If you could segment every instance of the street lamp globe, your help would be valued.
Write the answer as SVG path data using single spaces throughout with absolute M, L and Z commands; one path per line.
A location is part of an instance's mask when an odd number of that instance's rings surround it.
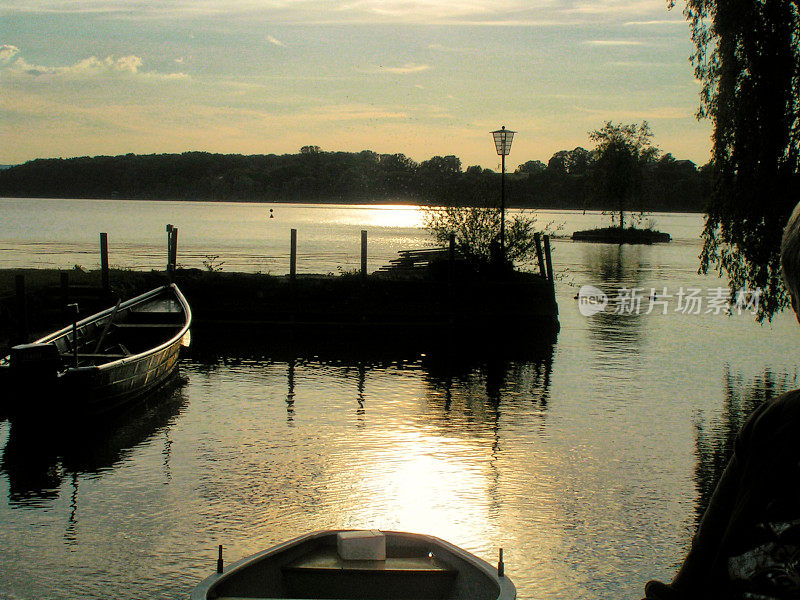
M 515 131 L 508 130 L 507 131 L 504 126 L 499 130 L 493 131 L 492 133 L 498 155 L 503 156 L 509 155 Z
M 510 152 L 515 131 L 507 130 L 503 125 L 501 129 L 492 132 L 497 153 L 501 158 L 501 191 L 500 214 L 500 255 L 502 264 L 505 264 L 505 162 L 505 158 Z

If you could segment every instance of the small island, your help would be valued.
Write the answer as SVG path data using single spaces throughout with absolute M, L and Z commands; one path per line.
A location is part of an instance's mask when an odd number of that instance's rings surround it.
M 663 243 L 671 241 L 671 236 L 667 233 L 662 232 L 649 228 L 644 229 L 636 228 L 632 226 L 627 228 L 610 226 L 612 227 L 599 228 L 587 230 L 577 231 L 572 234 L 573 241 L 583 241 L 601 243 L 634 244 L 644 244 Z
M 612 124 L 609 120 L 602 129 L 590 132 L 590 139 L 596 142 L 595 193 L 617 208 L 611 214 L 612 226 L 574 232 L 571 238 L 575 241 L 624 244 L 647 244 L 668 242 L 672 240 L 669 234 L 654 230 L 652 226 L 642 229 L 630 225 L 626 228 L 626 212 L 636 212 L 634 220 L 641 221 L 643 210 L 632 210 L 637 206 L 641 207 L 644 194 L 644 171 L 659 153 L 659 149 L 651 144 L 653 134 L 646 121 L 639 125 Z

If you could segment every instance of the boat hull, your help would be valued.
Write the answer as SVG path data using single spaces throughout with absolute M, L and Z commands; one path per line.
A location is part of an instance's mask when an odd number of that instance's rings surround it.
M 95 339 L 81 340 L 81 330 L 94 332 L 99 338 L 102 331 L 127 327 L 125 341 L 141 344 L 155 344 L 123 356 L 84 353 L 78 366 L 65 366 L 72 361 L 72 355 L 63 350 L 71 344 L 71 327 L 65 328 L 28 345 L 15 347 L 0 365 L 0 383 L 5 393 L 5 413 L 12 418 L 20 418 L 49 416 L 88 417 L 103 415 L 148 394 L 166 382 L 176 371 L 180 354 L 191 323 L 191 310 L 176 286 L 172 285 L 151 291 L 116 307 L 94 315 L 78 323 L 80 342 L 87 346 L 94 345 Z M 166 320 L 165 313 L 172 322 L 137 324 L 128 322 L 112 323 L 115 313 L 133 317 L 138 309 L 144 310 L 145 318 Z M 161 305 L 170 306 L 170 311 L 160 313 L 146 309 Z M 142 332 L 156 340 L 144 343 Z M 88 355 L 95 364 L 86 364 Z M 34 355 L 30 361 L 23 357 Z M 158 327 L 158 331 L 145 329 Z

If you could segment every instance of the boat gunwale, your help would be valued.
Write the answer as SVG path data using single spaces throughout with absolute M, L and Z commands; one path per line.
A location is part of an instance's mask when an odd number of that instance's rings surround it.
M 225 567 L 222 573 L 214 573 L 203 580 L 194 588 L 190 596 L 190 600 L 208 600 L 208 594 L 214 590 L 217 586 L 237 573 L 255 565 L 271 557 L 308 542 L 327 537 L 332 537 L 339 533 L 360 530 L 354 529 L 332 529 L 330 530 L 321 530 L 304 534 L 248 556 L 242 558 Z M 380 530 L 384 535 L 412 540 L 418 542 L 427 542 L 434 546 L 439 546 L 451 553 L 456 557 L 472 566 L 498 585 L 498 599 L 516 599 L 516 588 L 511 580 L 506 576 L 500 576 L 493 565 L 466 550 L 438 537 L 427 534 L 386 530 Z
M 179 302 L 183 311 L 184 317 L 183 325 L 175 324 L 181 327 L 180 331 L 166 341 L 157 346 L 146 350 L 142 352 L 97 365 L 78 367 L 69 367 L 58 375 L 63 376 L 71 372 L 78 372 L 87 370 L 98 371 L 107 370 L 139 360 L 169 348 L 182 338 L 190 328 L 192 319 L 191 308 L 176 284 L 172 283 L 154 289 L 121 303 L 118 308 L 110 307 L 76 322 L 78 328 L 99 320 L 119 310 L 131 308 L 163 293 L 168 290 L 172 291 Z M 48 344 L 72 332 L 73 326 L 71 324 L 59 330 L 36 340 L 34 344 Z

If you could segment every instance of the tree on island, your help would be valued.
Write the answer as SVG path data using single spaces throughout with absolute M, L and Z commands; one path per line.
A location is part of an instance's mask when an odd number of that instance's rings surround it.
M 638 205 L 638 214 L 642 215 L 641 202 L 645 169 L 657 159 L 660 152 L 658 148 L 652 145 L 653 134 L 646 120 L 639 124 L 615 124 L 608 120 L 602 128 L 589 133 L 589 139 L 597 143 L 594 153 L 595 158 L 592 170 L 597 192 L 617 208 L 611 215 L 618 214 L 619 229 L 625 229 L 625 211 L 631 212 Z
M 650 229 L 640 229 L 630 226 L 626 229 L 626 213 L 636 212 L 631 221 L 641 221 L 644 212 L 645 181 L 651 177 L 661 152 L 652 142 L 653 134 L 646 120 L 639 124 L 617 124 L 607 121 L 603 127 L 589 133 L 589 138 L 597 144 L 594 151 L 576 164 L 573 168 L 583 168 L 592 184 L 591 192 L 601 204 L 615 207 L 610 213 L 612 218 L 612 227 L 574 232 L 573 240 L 604 242 L 637 243 L 669 242 L 670 235 Z
M 686 0 L 684 13 L 690 23 L 695 50 L 691 58 L 696 77 L 702 82 L 699 118 L 710 118 L 714 125 L 712 157 L 713 185 L 704 228 L 700 270 L 704 274 L 712 269 L 728 277 L 731 293 L 760 290 L 759 319 L 769 318 L 790 302 L 781 282 L 779 250 L 783 227 L 799 197 L 797 191 L 800 187 L 800 23 L 800 2 L 796 0 L 745 0 L 733 3 L 716 0 Z M 671 9 L 676 0 L 667 0 Z

